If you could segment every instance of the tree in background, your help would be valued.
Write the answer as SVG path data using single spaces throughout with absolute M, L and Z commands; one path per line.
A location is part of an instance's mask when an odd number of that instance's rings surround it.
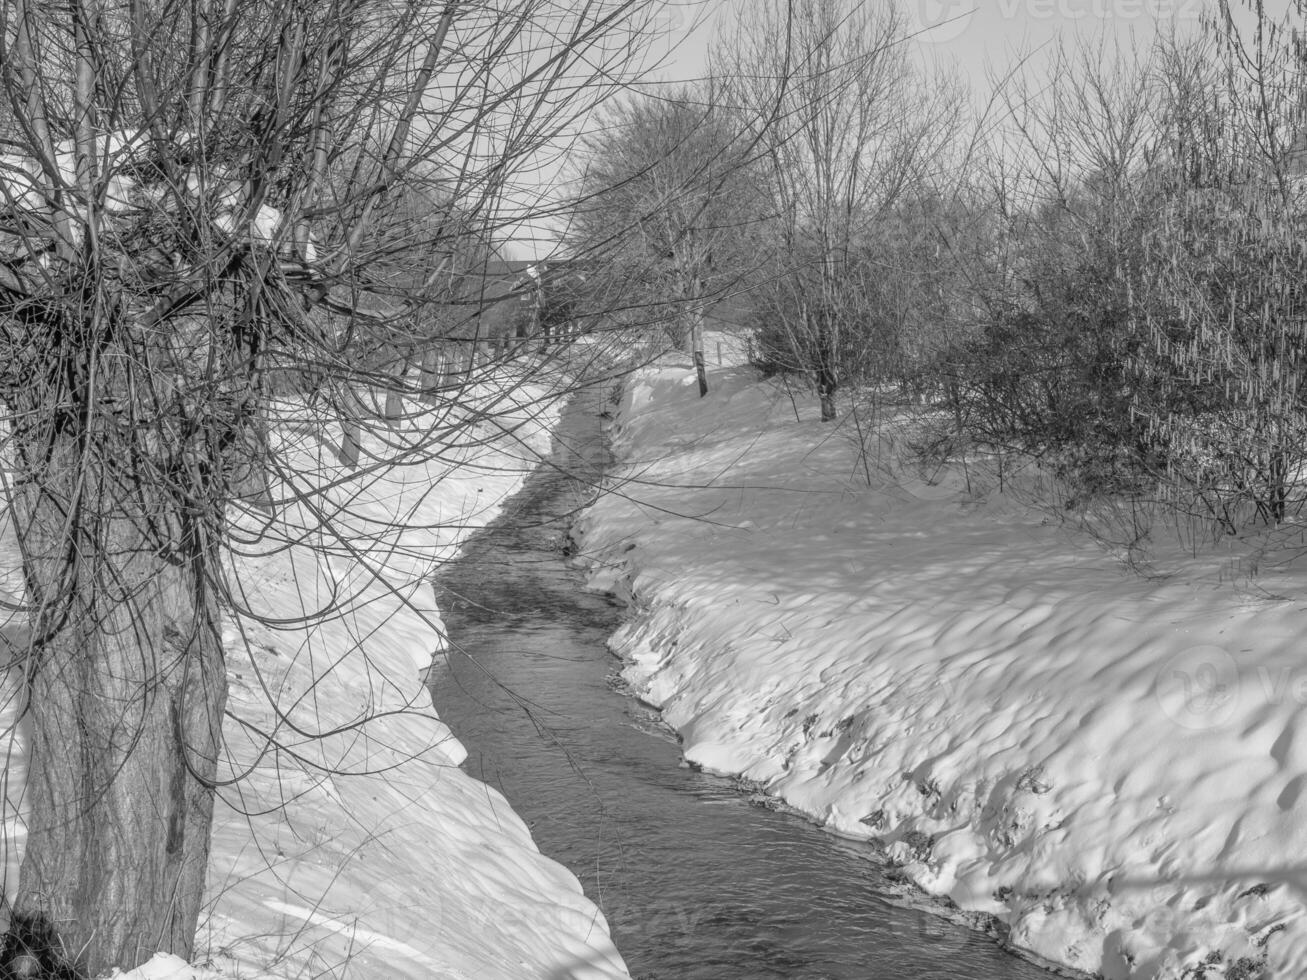
M 1054 54 L 1045 79 L 1027 79 L 1006 93 L 1005 147 L 988 162 L 988 208 L 998 236 L 972 276 L 974 324 L 943 370 L 951 414 L 984 444 L 1052 459 L 1066 476 L 1102 491 L 1134 485 L 1143 456 L 1142 426 L 1129 407 L 1136 380 L 1126 361 L 1135 343 L 1131 322 L 1134 282 L 1142 261 L 1139 237 L 1148 219 L 1134 188 L 1153 141 L 1149 65 L 1083 40 Z
M 1055 52 L 1046 77 L 1037 83 L 1015 70 L 970 153 L 954 138 L 962 112 L 952 87 L 924 77 L 910 62 L 895 10 L 856 2 L 779 1 L 750 6 L 716 49 L 710 93 L 625 108 L 594 142 L 594 198 L 638 219 L 624 224 L 596 216 L 580 238 L 602 247 L 633 228 L 645 278 L 630 264 L 619 279 L 641 282 L 648 303 L 677 303 L 685 289 L 652 275 L 648 255 L 678 258 L 667 242 L 692 238 L 678 206 L 700 215 L 721 204 L 737 226 L 751 209 L 748 261 L 732 255 L 729 273 L 748 285 L 765 369 L 802 372 L 818 391 L 823 419 L 833 419 L 841 386 L 894 381 L 943 408 L 958 441 L 1047 461 L 1068 487 L 1066 500 L 1143 500 L 1209 519 L 1223 531 L 1289 519 L 1304 502 L 1298 475 L 1307 448 L 1301 391 L 1307 345 L 1302 228 L 1307 93 L 1303 87 L 1302 2 L 1276 23 L 1258 0 L 1247 0 L 1256 25 L 1242 34 L 1226 0 L 1194 40 L 1162 40 L 1144 54 L 1085 39 Z M 660 159 L 697 178 L 706 167 L 674 156 L 690 139 L 647 136 L 701 128 L 682 103 L 696 103 L 722 127 L 708 142 L 736 148 L 745 179 L 702 207 L 674 181 L 658 183 Z
M 942 171 L 958 110 L 955 88 L 940 80 L 925 79 L 908 57 L 905 25 L 895 6 L 856 1 L 769 0 L 742 9 L 737 23 L 718 46 L 715 68 L 727 82 L 727 102 L 734 107 L 748 139 L 760 149 L 766 215 L 765 244 L 768 266 L 756 294 L 764 313 L 762 340 L 765 357 L 778 365 L 804 372 L 817 388 L 823 421 L 836 418 L 836 392 L 879 353 L 864 327 L 875 299 L 866 292 L 876 273 L 858 267 L 899 202 L 927 184 L 935 167 Z
M 1298 472 L 1307 450 L 1307 417 L 1303 390 L 1307 372 L 1307 250 L 1303 242 L 1305 198 L 1302 163 L 1294 156 L 1307 131 L 1307 86 L 1303 85 L 1301 36 L 1286 22 L 1273 22 L 1257 4 L 1257 25 L 1248 37 L 1236 30 L 1228 3 L 1222 3 L 1207 44 L 1169 49 L 1158 73 L 1162 107 L 1158 152 L 1145 184 L 1155 218 L 1142 238 L 1147 257 L 1136 320 L 1141 342 L 1131 364 L 1147 382 L 1134 406 L 1153 439 L 1169 447 L 1161 478 L 1167 493 L 1180 507 L 1201 506 L 1225 531 L 1234 532 L 1251 517 L 1274 526 L 1303 504 Z
M 464 303 L 448 287 L 451 264 L 467 261 L 466 241 L 486 241 L 524 217 L 505 194 L 513 173 L 622 82 L 634 37 L 647 22 L 645 1 L 596 0 L 571 7 L 535 0 L 506 5 L 359 1 L 203 0 L 193 3 L 13 0 L 0 9 L 0 88 L 12 114 L 0 155 L 0 410 L 3 414 L 4 499 L 21 548 L 32 637 L 7 668 L 22 675 L 31 729 L 30 815 L 13 921 L 48 935 L 79 972 L 134 966 L 157 949 L 190 954 L 204 880 L 226 692 L 220 624 L 241 595 L 222 571 L 234 521 L 268 502 L 268 486 L 312 510 L 314 492 L 267 436 L 290 410 L 281 395 L 331 406 L 357 429 L 378 421 L 367 404 L 377 390 L 428 395 L 428 419 L 414 419 L 414 441 L 390 445 L 393 457 L 434 452 L 459 437 L 458 384 L 427 388 L 408 368 L 439 320 Z M 395 209 L 412 186 L 448 210 L 449 222 L 430 214 L 417 234 L 400 225 Z M 416 251 L 436 256 L 418 281 L 398 278 Z
M 701 396 L 708 390 L 701 329 L 707 309 L 741 281 L 752 264 L 749 248 L 759 216 L 751 156 L 754 148 L 737 129 L 737 118 L 721 104 L 722 85 L 712 82 L 633 97 L 601 114 L 598 130 L 581 143 L 579 193 L 568 242 L 572 253 L 589 259 L 594 272 L 622 296 L 615 305 L 658 315 L 673 345 L 693 353 Z
M 1294 35 L 1260 13 L 1256 30 L 1244 38 L 1225 9 L 1200 38 L 1161 42 L 1140 58 L 1083 43 L 1057 54 L 1047 85 L 1010 92 L 1008 120 L 1028 169 L 1018 197 L 994 201 L 1004 220 L 1003 269 L 987 279 L 999 292 L 982 299 L 981 329 L 958 358 L 950 386 L 956 412 L 980 440 L 1052 461 L 1075 499 L 1147 498 L 1207 519 L 1229 534 L 1254 521 L 1279 524 L 1300 504 L 1293 486 L 1307 431 L 1299 392 L 1304 370 L 1304 253 L 1301 242 L 1303 199 L 1294 153 L 1307 105 Z

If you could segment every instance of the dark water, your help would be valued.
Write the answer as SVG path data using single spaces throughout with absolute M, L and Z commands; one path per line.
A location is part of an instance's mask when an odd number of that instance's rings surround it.
M 633 977 L 663 980 L 807 980 L 1044 978 L 1051 975 L 1006 953 L 984 936 L 903 903 L 869 846 L 840 840 L 790 814 L 759 806 L 731 782 L 684 767 L 675 737 L 662 726 L 656 712 L 620 692 L 618 666 L 604 644 L 623 618 L 621 609 L 603 597 L 582 592 L 582 573 L 568 566 L 562 552 L 567 518 L 586 500 L 586 484 L 605 463 L 597 416 L 603 397 L 597 392 L 579 397 L 565 417 L 553 460 L 533 475 L 501 520 L 477 535 L 439 583 L 445 620 L 458 650 L 431 673 L 436 709 L 470 751 L 466 770 L 499 788 L 529 825 L 541 851 L 570 867 L 605 915 Z

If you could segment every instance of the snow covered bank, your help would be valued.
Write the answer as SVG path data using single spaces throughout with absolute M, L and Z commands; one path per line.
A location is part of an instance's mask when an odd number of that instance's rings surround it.
M 632 603 L 632 618 L 611 644 L 629 662 L 624 677 L 680 731 L 689 761 L 756 781 L 840 834 L 883 841 L 889 858 L 926 889 L 1003 923 L 1013 944 L 1059 963 L 1112 978 L 1251 978 L 1307 976 L 1307 660 L 1303 656 L 1307 578 L 1287 574 L 1275 587 L 1294 601 L 1255 601 L 1200 574 L 1144 581 L 1098 550 L 1005 500 L 968 501 L 958 485 L 929 486 L 873 468 L 869 482 L 849 435 L 817 420 L 817 405 L 756 380 L 747 367 L 717 372 L 709 399 L 699 401 L 688 363 L 644 369 L 628 383 L 615 431 L 620 466 L 610 492 L 588 512 L 578 533 L 596 588 L 611 589 Z
M 231 582 L 255 611 L 284 621 L 277 629 L 243 616 L 226 629 L 230 697 L 225 730 L 228 777 L 243 777 L 223 790 L 215 814 L 208 901 L 197 940 L 198 967 L 163 956 L 129 975 L 135 979 L 350 977 L 574 980 L 628 976 L 602 917 L 570 872 L 537 852 L 527 829 L 498 792 L 459 770 L 465 751 L 435 717 L 419 675 L 442 645 L 440 621 L 427 576 L 435 562 L 453 556 L 462 538 L 491 519 L 547 445 L 558 406 L 540 386 L 522 386 L 507 401 L 500 385 L 468 392 L 459 409 L 472 419 L 481 408 L 495 410 L 475 423 L 480 447 L 447 447 L 417 464 L 348 475 L 337 468 L 334 451 L 340 432 L 314 424 L 286 424 L 276 433 L 293 462 L 289 479 L 298 486 L 329 487 L 326 510 L 350 535 L 328 537 L 319 516 L 305 506 L 280 510 L 267 537 L 231 559 Z M 19 740 L 8 773 L 8 800 L 19 800 L 23 758 Z M 375 439 L 363 447 L 364 460 L 394 454 Z M 12 895 L 18 852 L 12 848 L 6 880 Z M 317 612 L 343 599 L 344 611 L 321 619 Z M 417 437 L 412 429 L 386 433 L 389 442 Z M 11 802 L 9 826 L 19 829 Z

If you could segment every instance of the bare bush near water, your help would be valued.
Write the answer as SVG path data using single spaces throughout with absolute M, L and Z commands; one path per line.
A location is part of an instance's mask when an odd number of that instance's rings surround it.
M 1006 80 L 966 157 L 967 167 L 928 210 L 928 194 L 905 197 L 916 210 L 898 208 L 909 234 L 886 233 L 886 222 L 858 221 L 860 235 L 876 228 L 881 257 L 864 250 L 836 279 L 847 292 L 858 282 L 920 283 L 912 305 L 930 308 L 930 316 L 891 331 L 894 296 L 863 291 L 847 336 L 886 367 L 870 377 L 901 392 L 907 403 L 928 398 L 932 454 L 947 443 L 951 452 L 1038 462 L 1058 489 L 1055 502 L 1084 515 L 1100 512 L 1117 544 L 1143 545 L 1159 520 L 1195 544 L 1204 523 L 1215 536 L 1282 525 L 1298 517 L 1306 495 L 1301 470 L 1307 447 L 1302 393 L 1307 307 L 1302 239 L 1307 141 L 1300 4 L 1282 24 L 1257 7 L 1256 29 L 1242 31 L 1224 3 L 1196 37 L 1162 39 L 1143 51 L 1118 49 L 1101 40 L 1071 42 L 1054 55 L 1044 78 L 1019 70 Z M 938 242 L 945 260 L 931 264 L 916 242 Z
M 1304 323 L 1301 154 L 1304 96 L 1298 53 L 1289 34 L 1269 26 L 1247 38 L 1222 17 L 1199 38 L 1161 41 L 1144 56 L 1084 43 L 1062 52 L 1045 83 L 1009 92 L 1007 119 L 1028 172 L 1020 182 L 992 180 L 994 208 L 1004 217 L 1002 243 L 973 281 L 992 284 L 964 314 L 970 321 L 944 375 L 951 411 L 984 444 L 1042 459 L 1067 482 L 1074 500 L 1131 500 L 1144 515 L 1157 503 L 1231 534 L 1253 523 L 1274 526 L 1295 515 L 1304 500 L 1298 470 L 1305 450 L 1301 395 Z M 1148 536 L 1147 521 L 1135 527 L 1136 538 Z

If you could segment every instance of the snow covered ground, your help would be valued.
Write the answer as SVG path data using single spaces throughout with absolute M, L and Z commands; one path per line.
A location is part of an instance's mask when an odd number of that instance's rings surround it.
M 839 834 L 882 841 L 888 858 L 925 889 L 1005 925 L 1012 943 L 1058 963 L 1111 978 L 1238 979 L 1307 976 L 1307 656 L 1307 579 L 1292 569 L 1259 585 L 1290 599 L 1255 599 L 1196 562 L 1172 577 L 1141 579 L 1096 546 L 999 494 L 969 498 L 957 472 L 926 481 L 874 450 L 865 470 L 849 428 L 821 424 L 813 401 L 757 379 L 745 366 L 716 370 L 710 397 L 700 401 L 688 363 L 663 362 L 629 381 L 615 428 L 619 467 L 612 490 L 587 513 L 577 533 L 596 588 L 613 590 L 630 602 L 632 619 L 612 641 L 630 683 L 679 730 L 692 763 L 755 781 Z
M 200 924 L 195 966 L 162 955 L 128 975 L 135 980 L 178 980 L 385 977 L 391 980 L 574 980 L 628 976 L 602 916 L 569 871 L 538 853 L 525 826 L 496 791 L 459 770 L 465 751 L 433 714 L 420 674 L 443 643 L 427 575 L 435 561 L 452 556 L 465 536 L 491 519 L 547 444 L 558 405 L 541 386 L 521 386 L 507 399 L 502 384 L 467 392 L 460 411 L 493 410 L 474 426 L 485 443 L 476 449 L 440 445 L 424 462 L 404 467 L 378 466 L 361 476 L 341 473 L 334 462 L 337 429 L 284 424 L 277 434 L 292 459 L 290 483 L 328 487 L 326 511 L 354 533 L 340 540 L 322 533 L 323 522 L 305 506 L 280 510 L 268 538 L 231 560 L 231 577 L 253 609 L 287 620 L 275 629 L 247 617 L 232 622 L 225 635 L 231 689 L 225 733 L 231 774 L 245 777 L 224 790 L 216 810 L 207 907 Z M 12 897 L 21 846 L 21 794 L 25 760 L 21 730 L 10 740 L 6 792 L 6 887 Z M 11 533 L 0 541 L 0 585 L 19 592 Z M 311 622 L 294 622 L 341 596 L 348 597 L 346 613 Z M 393 455 L 376 436 L 364 445 L 364 457 Z M 10 696 L 3 724 L 12 732 L 16 699 Z M 404 427 L 385 439 L 413 439 L 417 431 Z M 302 537 L 305 543 L 284 547 L 275 541 Z

